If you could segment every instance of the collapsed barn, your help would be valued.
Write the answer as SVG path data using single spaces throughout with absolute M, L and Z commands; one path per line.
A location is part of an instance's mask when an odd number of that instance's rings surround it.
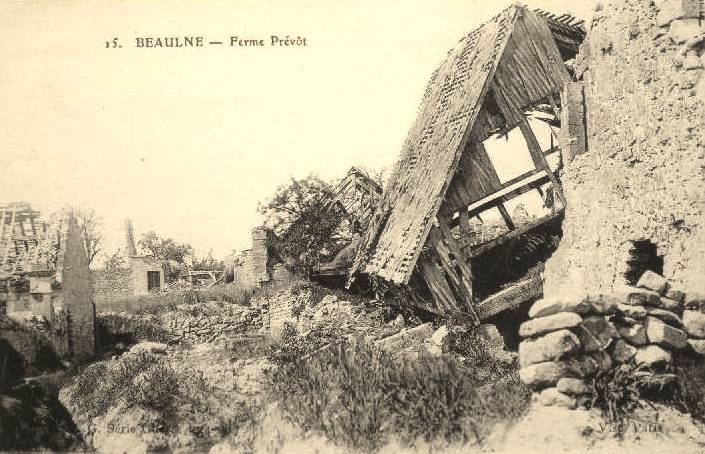
M 23 365 L 33 366 L 44 348 L 60 358 L 84 358 L 92 356 L 95 352 L 94 322 L 95 314 L 87 257 L 76 219 L 73 215 L 65 214 L 50 222 L 42 219 L 41 214 L 23 202 L 0 207 L 0 367 L 0 376 L 7 370 L 14 370 L 5 366 L 20 359 Z
M 381 198 L 382 187 L 364 171 L 354 166 L 348 170 L 345 176 L 338 181 L 325 205 L 327 210 L 335 210 L 339 212 L 348 232 L 352 237 L 352 241 L 334 256 L 331 261 L 320 264 L 313 271 L 313 278 L 327 280 L 344 279 L 355 255 L 355 251 L 359 244 L 360 235 L 365 231 Z M 295 221 L 288 229 L 278 235 L 270 229 L 263 226 L 252 229 L 252 248 L 243 252 L 242 263 L 234 269 L 235 280 L 253 288 L 276 284 L 284 284 L 296 278 L 296 259 L 288 254 L 283 246 L 300 226 Z
M 566 203 L 558 173 L 564 162 L 585 148 L 584 120 L 571 92 L 571 69 L 565 63 L 574 58 L 585 35 L 582 23 L 567 15 L 558 17 L 514 4 L 460 40 L 432 75 L 380 205 L 372 219 L 350 273 L 349 286 L 363 274 L 377 285 L 404 285 L 416 290 L 413 303 L 431 312 L 457 316 L 475 323 L 542 295 L 541 271 L 545 262 L 558 245 Z M 502 179 L 488 149 L 497 147 L 490 143 L 498 137 L 518 137 L 524 140 L 510 142 L 517 148 L 505 150 L 503 160 L 528 155 L 532 167 L 510 178 Z M 539 197 L 538 216 L 511 216 L 508 206 L 529 192 Z M 525 212 L 518 205 L 512 213 Z M 499 222 L 488 221 L 494 216 Z

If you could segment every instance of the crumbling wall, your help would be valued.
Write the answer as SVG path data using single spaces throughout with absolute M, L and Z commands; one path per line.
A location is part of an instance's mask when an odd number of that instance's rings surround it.
M 703 45 L 698 36 L 705 31 L 697 17 L 700 13 L 699 0 L 616 0 L 597 10 L 577 61 L 577 72 L 584 82 L 588 151 L 568 163 L 562 176 L 567 203 L 563 239 L 557 252 L 547 263 L 545 274 L 545 295 L 559 295 L 568 289 L 598 291 L 625 283 L 632 240 L 648 240 L 655 244 L 663 262 L 663 275 L 687 288 L 701 291 L 705 285 L 705 137 L 705 87 Z
M 160 284 L 160 288 L 164 287 L 165 273 L 163 267 L 159 261 L 150 257 L 131 256 L 130 259 L 130 266 L 132 283 L 131 284 L 133 295 L 144 295 L 149 293 L 148 284 L 148 272 L 159 272 Z
M 132 278 L 131 270 L 127 268 L 123 269 L 109 270 L 91 270 L 91 275 L 94 291 L 94 300 L 97 307 L 118 301 L 123 301 L 133 295 Z
M 10 367 L 18 368 L 26 365 L 30 365 L 36 362 L 38 346 L 38 340 L 36 331 L 20 324 L 4 315 L 0 314 L 0 378 L 8 373 Z M 12 357 L 16 355 L 21 359 L 23 364 L 15 364 Z M 6 363 L 5 367 L 2 363 Z
M 69 338 L 69 346 L 72 356 L 79 358 L 91 357 L 95 352 L 95 307 L 93 301 L 93 292 L 88 262 L 78 226 L 74 217 L 70 217 L 66 234 L 65 251 L 63 255 L 62 268 L 62 294 L 63 306 L 67 314 L 67 323 Z

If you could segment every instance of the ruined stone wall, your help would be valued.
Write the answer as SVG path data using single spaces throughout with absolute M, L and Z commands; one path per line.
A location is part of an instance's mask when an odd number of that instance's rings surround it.
M 121 269 L 119 270 L 91 270 L 91 275 L 94 291 L 94 300 L 97 307 L 119 301 L 123 301 L 128 298 L 133 294 L 132 281 L 132 273 L 130 269 Z
M 0 360 L 5 361 L 11 361 L 10 355 L 19 355 L 22 361 L 26 365 L 30 365 L 36 362 L 38 346 L 38 339 L 36 331 L 21 325 L 0 313 Z
M 255 282 L 259 283 L 269 281 L 270 277 L 268 265 L 269 265 L 268 239 L 267 230 L 264 228 L 256 228 L 252 230 L 252 264 Z
M 705 285 L 705 114 L 705 78 L 703 74 L 703 44 L 697 36 L 705 31 L 696 17 L 700 14 L 698 0 L 615 0 L 596 12 L 576 64 L 583 81 L 587 116 L 587 152 L 567 164 L 562 179 L 568 204 L 560 247 L 546 265 L 544 291 L 547 296 L 564 294 L 567 289 L 596 291 L 609 289 L 624 283 L 632 240 L 649 240 L 657 245 L 657 254 L 663 256 L 663 275 L 689 289 L 701 291 Z
M 132 280 L 132 285 L 133 295 L 144 295 L 149 293 L 148 286 L 148 272 L 160 272 L 160 288 L 163 288 L 165 276 L 164 269 L 159 261 L 150 257 L 140 257 L 134 256 L 130 258 L 130 265 Z
M 234 267 L 234 282 L 246 288 L 255 288 L 256 286 L 252 250 L 246 250 L 242 252 L 241 259 L 241 263 L 237 266 Z
M 93 291 L 87 258 L 75 218 L 70 217 L 65 242 L 65 249 L 62 265 L 62 293 L 63 307 L 66 311 L 68 319 L 69 348 L 72 356 L 79 358 L 91 357 L 95 352 L 95 307 L 93 301 Z

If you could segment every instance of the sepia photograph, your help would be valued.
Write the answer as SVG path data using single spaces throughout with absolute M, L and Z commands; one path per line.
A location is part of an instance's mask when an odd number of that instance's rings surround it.
M 201 453 L 205 454 L 658 453 L 705 454 L 705 0 L 182 0 L 174 1 L 0 0 L 0 359 L 0 453 Z

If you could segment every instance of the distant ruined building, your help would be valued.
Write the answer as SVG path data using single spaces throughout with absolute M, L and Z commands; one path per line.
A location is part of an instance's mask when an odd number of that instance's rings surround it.
M 44 219 L 26 203 L 14 203 L 0 208 L 0 366 L 19 355 L 26 366 L 35 364 L 40 347 L 49 347 L 59 358 L 78 359 L 90 357 L 95 353 L 95 312 L 86 251 L 75 216 L 71 213 L 64 213 L 50 222 Z
M 122 301 L 160 291 L 165 285 L 165 271 L 161 261 L 151 256 L 138 254 L 135 242 L 133 225 L 129 218 L 125 222 L 125 267 L 120 269 L 103 269 L 91 270 L 91 275 L 95 292 L 95 303 L 99 306 L 118 301 Z
M 257 227 L 252 230 L 252 248 L 242 252 L 239 265 L 234 270 L 235 280 L 252 288 L 256 288 L 273 283 L 285 284 L 296 278 L 295 274 L 292 270 L 294 266 L 294 259 L 288 256 L 280 246 L 286 239 L 286 232 L 279 236 L 265 227 Z M 366 228 L 375 209 L 381 198 L 382 190 L 380 185 L 359 168 L 353 166 L 334 188 L 334 196 L 328 203 L 329 208 L 342 210 L 351 228 L 353 234 L 359 236 Z M 350 267 L 357 243 L 354 242 L 339 253 L 331 263 L 325 264 L 315 271 L 316 275 L 337 276 L 344 276 Z

